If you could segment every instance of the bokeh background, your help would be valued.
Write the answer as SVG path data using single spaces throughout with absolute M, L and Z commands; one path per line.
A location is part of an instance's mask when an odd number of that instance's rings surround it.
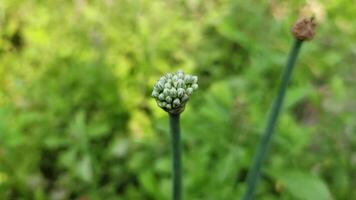
M 246 174 L 250 165 L 292 41 L 290 27 L 299 16 L 314 13 L 319 24 L 315 39 L 304 45 L 292 79 L 279 123 L 258 189 L 257 199 L 346 200 L 356 199 L 356 23 L 356 9 L 354 0 L 293 0 L 289 1 L 275 0 L 257 1 L 235 0 L 67 0 L 0 0 L 0 199 L 9 200 L 17 199 L 54 200 L 78 199 L 83 200 L 169 200 L 171 191 L 170 137 L 168 131 L 167 114 L 157 107 L 150 95 L 154 83 L 162 74 L 180 69 L 199 76 L 200 89 L 194 94 L 182 117 L 182 128 L 184 175 L 184 197 L 188 200 L 234 200 L 240 198 L 245 188 Z

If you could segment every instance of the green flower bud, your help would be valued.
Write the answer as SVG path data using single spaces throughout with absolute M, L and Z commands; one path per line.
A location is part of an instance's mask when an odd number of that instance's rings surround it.
M 166 88 L 163 90 L 164 97 L 165 96 L 171 95 L 170 94 L 170 89 Z
M 165 83 L 164 88 L 168 88 L 168 89 L 172 88 L 172 85 L 169 83 Z
M 181 79 L 180 78 L 177 82 L 177 86 L 175 87 L 179 88 L 183 88 L 185 84 L 183 80 Z
M 165 83 L 167 81 L 166 76 L 165 78 L 164 76 L 160 78 L 159 81 L 160 82 Z
M 152 96 L 156 99 L 158 106 L 162 108 L 166 111 L 172 114 L 177 114 L 181 113 L 184 109 L 186 103 L 195 90 L 198 89 L 198 83 L 197 85 L 198 77 L 187 74 L 186 76 L 182 71 L 178 71 L 173 74 L 169 73 L 159 79 L 155 85 L 152 92 Z
M 155 85 L 155 89 L 159 90 L 157 91 L 162 91 L 164 88 L 164 83 L 160 81 L 156 83 L 158 84 Z
M 173 74 L 171 73 L 167 73 L 166 76 L 166 78 L 171 79 L 173 76 Z
M 167 103 L 171 103 L 173 101 L 172 97 L 168 96 L 167 95 L 166 99 L 165 99 Z
M 183 79 L 184 78 L 184 74 L 183 71 L 179 71 L 181 70 L 177 71 L 177 75 L 179 79 Z
M 152 97 L 158 98 L 157 97 L 159 96 L 159 92 L 158 94 L 157 90 L 153 90 L 152 93 Z
M 197 83 L 198 81 L 198 77 L 196 76 L 192 76 L 192 81 L 193 83 Z
M 170 110 L 171 108 L 172 110 L 172 105 L 170 104 L 166 104 L 165 108 Z
M 187 94 L 184 94 L 182 98 L 182 102 L 184 102 L 188 101 L 189 97 Z
M 189 97 L 192 93 L 193 93 L 194 89 L 190 87 L 186 89 L 186 92 Z
M 159 102 L 158 105 L 163 108 L 166 107 L 167 103 L 165 102 Z
M 188 74 L 189 75 L 185 75 L 184 79 L 185 83 L 190 83 L 190 82 L 192 75 Z
M 178 76 L 176 75 L 175 74 L 172 78 L 173 83 L 174 82 L 177 82 L 178 80 Z
M 185 90 L 182 88 L 178 88 L 177 92 L 177 96 L 180 98 L 183 97 L 184 93 L 185 95 Z
M 176 99 L 174 99 L 173 103 L 173 107 L 178 107 L 180 105 L 180 101 L 177 97 Z
M 177 97 L 177 90 L 175 88 L 171 88 L 170 91 L 171 98 L 172 97 L 174 98 Z
M 158 99 L 162 101 L 165 99 L 165 96 L 162 92 L 160 95 L 159 93 Z

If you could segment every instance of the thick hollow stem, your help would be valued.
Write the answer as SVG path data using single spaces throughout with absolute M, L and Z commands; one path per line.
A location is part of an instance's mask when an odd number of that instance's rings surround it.
M 181 162 L 180 141 L 180 116 L 178 113 L 177 115 L 173 114 L 169 114 L 170 129 L 171 133 L 172 143 L 172 166 L 173 172 L 172 199 L 175 200 L 181 200 L 181 189 L 182 185 L 181 176 Z
M 303 42 L 299 40 L 295 40 L 290 52 L 286 66 L 280 84 L 278 91 L 277 97 L 274 102 L 272 106 L 265 129 L 261 138 L 259 146 L 254 158 L 254 162 L 249 171 L 247 179 L 247 188 L 245 194 L 242 199 L 245 200 L 253 200 L 254 198 L 256 188 L 259 178 L 263 162 L 266 158 L 269 146 L 273 133 L 280 111 L 289 81 L 300 49 Z

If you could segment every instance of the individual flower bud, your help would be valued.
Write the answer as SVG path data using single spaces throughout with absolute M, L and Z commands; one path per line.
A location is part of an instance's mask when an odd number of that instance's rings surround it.
M 173 74 L 171 73 L 167 73 L 166 75 L 166 79 L 167 78 L 169 79 L 173 77 Z
M 159 93 L 158 99 L 162 101 L 165 99 L 165 96 L 162 92 L 160 95 Z
M 172 110 L 172 105 L 171 104 L 167 104 L 166 103 L 165 108 L 170 110 L 171 108 Z
M 190 87 L 186 89 L 186 93 L 189 97 L 193 92 L 194 91 L 193 88 Z
M 189 98 L 190 97 L 186 94 L 184 94 L 182 98 L 182 102 L 186 102 Z
M 192 75 L 188 74 L 186 75 L 185 75 L 184 79 L 185 83 L 190 83 Z
M 182 88 L 178 88 L 177 92 L 177 96 L 180 98 L 183 97 L 184 93 L 185 95 L 185 90 Z
M 165 102 L 159 102 L 158 105 L 163 108 L 166 107 L 167 103 Z
M 158 94 L 157 90 L 153 90 L 152 95 L 152 97 L 156 97 L 155 98 L 159 96 L 159 92 Z
M 177 97 L 176 99 L 174 99 L 173 103 L 173 107 L 176 107 L 180 105 L 180 101 Z
M 198 84 L 193 84 L 192 86 L 193 90 L 197 90 L 198 88 Z
M 192 76 L 191 80 L 192 78 L 192 83 L 197 83 L 198 81 L 198 77 L 196 76 Z
M 179 79 L 183 79 L 184 78 L 184 74 L 183 71 L 179 71 L 181 70 L 177 71 L 177 75 Z
M 159 80 L 155 86 L 155 89 L 159 90 L 157 91 L 162 91 L 164 88 L 164 84 L 160 81 Z
M 167 78 L 163 76 L 163 78 L 162 76 L 159 80 L 159 82 L 165 83 L 167 80 Z
M 167 103 L 171 103 L 173 101 L 172 97 L 168 96 L 165 98 L 165 99 Z
M 163 92 L 164 96 L 168 96 L 170 93 L 170 89 L 166 88 L 163 90 Z
M 172 80 L 173 82 L 177 82 L 178 80 L 178 76 L 177 75 L 173 75 Z
M 177 86 L 175 87 L 180 88 L 184 88 L 184 84 L 185 85 L 183 80 L 181 79 L 180 78 L 177 82 Z
M 171 84 L 167 82 L 166 84 L 165 82 L 164 88 L 168 88 L 168 89 L 172 88 L 172 85 Z
M 170 96 L 175 98 L 176 96 L 177 98 L 177 90 L 175 88 L 171 88 L 170 91 Z
M 173 83 L 171 79 L 167 79 L 166 83 L 168 83 L 172 85 Z
M 175 88 L 179 88 L 178 87 L 179 78 L 178 81 L 174 82 L 173 81 L 173 85 Z

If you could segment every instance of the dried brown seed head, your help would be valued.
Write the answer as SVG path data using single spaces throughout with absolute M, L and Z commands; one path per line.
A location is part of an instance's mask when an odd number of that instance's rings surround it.
M 296 39 L 304 41 L 305 40 L 310 40 L 314 38 L 315 32 L 316 22 L 315 24 L 314 19 L 313 17 L 311 18 L 304 18 L 299 20 L 294 24 L 292 28 L 292 32 L 294 36 Z

